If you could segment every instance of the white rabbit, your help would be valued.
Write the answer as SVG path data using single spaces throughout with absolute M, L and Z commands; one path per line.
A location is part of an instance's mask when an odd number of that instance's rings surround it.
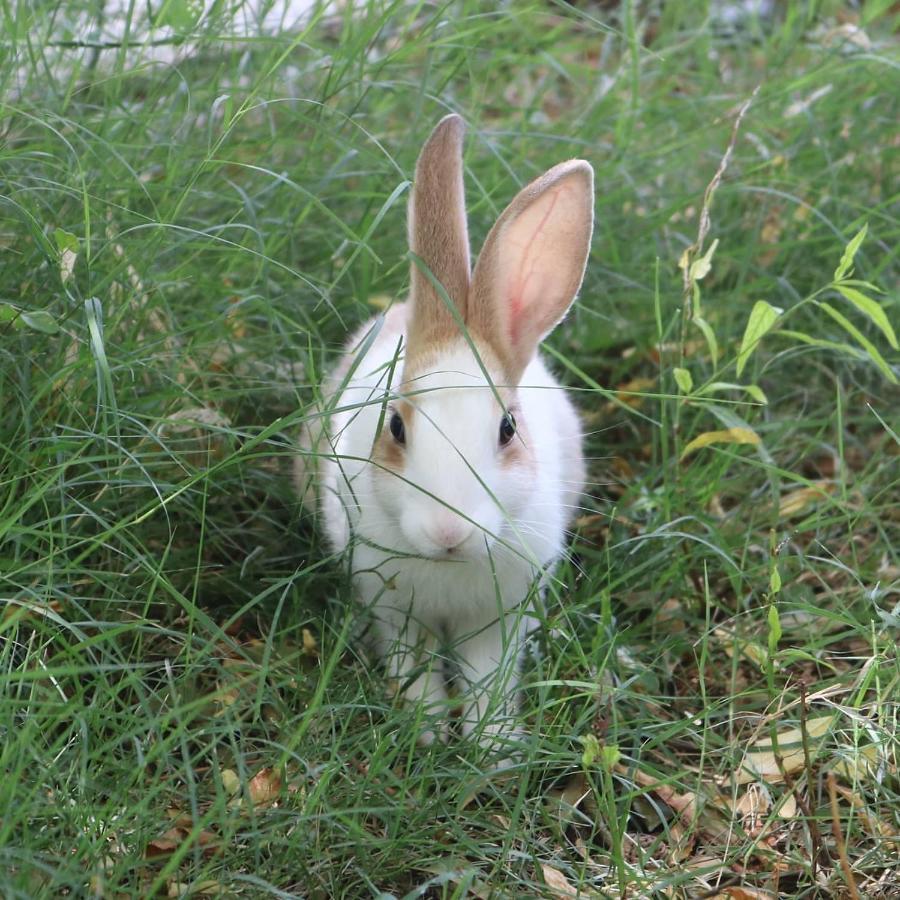
M 375 648 L 410 700 L 423 701 L 429 714 L 447 707 L 447 660 L 455 657 L 455 676 L 461 676 L 464 734 L 475 730 L 487 745 L 509 725 L 503 719 L 512 713 L 523 637 L 529 626 L 528 606 L 564 549 L 564 532 L 583 491 L 585 471 L 579 420 L 571 402 L 536 352 L 539 343 L 565 315 L 581 284 L 590 246 L 593 222 L 593 170 L 587 162 L 573 159 L 549 170 L 518 194 L 490 231 L 473 273 L 470 268 L 461 154 L 464 125 L 460 116 L 448 115 L 435 127 L 417 162 L 408 215 L 409 240 L 414 254 L 409 300 L 366 324 L 352 339 L 343 358 L 324 386 L 319 433 L 305 435 L 295 474 L 302 496 L 307 492 L 307 460 L 318 458 L 318 490 L 327 533 L 335 548 L 348 551 L 355 589 L 361 602 L 374 612 Z M 446 733 L 446 726 L 437 724 L 421 735 L 424 744 Z

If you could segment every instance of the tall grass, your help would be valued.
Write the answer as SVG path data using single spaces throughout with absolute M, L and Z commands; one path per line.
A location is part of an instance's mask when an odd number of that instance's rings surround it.
M 96 2 L 1 6 L 0 217 L 0 893 L 7 897 L 232 894 L 251 896 L 575 896 L 693 896 L 742 886 L 792 896 L 890 896 L 898 876 L 898 395 L 899 356 L 880 322 L 827 287 L 821 295 L 857 332 L 806 299 L 831 283 L 847 242 L 868 224 L 853 270 L 890 324 L 897 322 L 896 13 L 890 3 L 798 3 L 730 24 L 721 4 L 514 4 L 377 2 L 315 5 L 299 28 L 261 32 L 266 4 L 213 3 L 202 18 L 185 2 L 156 3 L 157 26 L 147 31 L 142 4 L 132 4 L 111 40 Z M 434 121 L 451 109 L 468 119 L 467 189 L 474 246 L 518 187 L 562 158 L 584 156 L 597 168 L 597 233 L 582 297 L 549 349 L 585 415 L 592 482 L 562 582 L 527 670 L 523 715 L 531 736 L 525 760 L 501 777 L 490 773 L 476 745 L 417 748 L 420 713 L 389 700 L 381 673 L 355 644 L 343 571 L 290 488 L 293 439 L 347 331 L 406 290 L 404 206 L 414 159 Z M 729 142 L 736 111 L 759 85 L 710 205 L 711 270 L 695 283 L 718 357 L 695 322 L 680 327 L 686 294 L 679 260 L 696 239 L 703 197 Z M 760 299 L 785 312 L 735 374 L 750 313 Z M 714 443 L 679 458 L 701 433 L 747 427 L 759 443 Z M 697 395 L 711 379 L 756 386 L 765 398 L 735 389 Z

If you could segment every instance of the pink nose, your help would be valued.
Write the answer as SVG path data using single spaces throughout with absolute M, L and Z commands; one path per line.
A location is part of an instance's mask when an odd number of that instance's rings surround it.
M 426 535 L 431 542 L 447 551 L 451 552 L 465 542 L 473 530 L 473 525 L 463 518 L 455 514 L 448 513 L 435 518 L 426 529 Z

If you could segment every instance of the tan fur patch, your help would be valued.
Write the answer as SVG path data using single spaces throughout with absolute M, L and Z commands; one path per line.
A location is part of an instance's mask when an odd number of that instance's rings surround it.
M 441 361 L 453 353 L 456 345 L 466 339 L 459 336 L 452 339 L 447 339 L 417 353 L 410 353 L 405 357 L 400 392 L 414 393 L 418 389 L 416 380 L 441 369 Z M 485 342 L 473 339 L 474 345 L 482 364 L 502 397 L 503 390 L 515 387 L 508 380 L 498 357 L 492 347 Z M 472 358 L 473 371 L 478 371 L 478 361 Z
M 404 446 L 398 443 L 391 433 L 389 425 L 392 407 L 402 417 L 408 440 L 413 422 L 415 409 L 407 400 L 400 399 L 386 410 L 382 429 L 374 441 L 372 452 L 372 459 L 376 466 L 388 469 L 398 473 L 403 471 L 405 460 L 405 451 Z

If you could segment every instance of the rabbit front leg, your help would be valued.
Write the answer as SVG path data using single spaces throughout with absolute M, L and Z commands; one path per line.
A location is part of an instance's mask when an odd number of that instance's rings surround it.
M 502 742 L 494 739 L 500 736 L 514 738 L 521 732 L 515 721 L 518 704 L 519 672 L 524 638 L 530 618 L 517 612 L 512 612 L 470 624 L 474 626 L 468 632 L 458 634 L 454 648 L 464 684 L 465 704 L 461 722 L 465 736 L 475 734 L 483 746 L 499 748 Z
M 434 629 L 428 627 L 416 618 L 415 614 L 389 603 L 386 597 L 374 606 L 374 643 L 377 654 L 385 663 L 387 677 L 394 687 L 394 693 L 401 693 L 406 700 L 412 703 L 422 703 L 424 713 L 431 718 L 446 715 L 447 693 L 444 666 L 439 654 L 439 639 Z M 438 739 L 446 741 L 447 729 L 438 717 L 418 738 L 419 743 L 429 745 Z

